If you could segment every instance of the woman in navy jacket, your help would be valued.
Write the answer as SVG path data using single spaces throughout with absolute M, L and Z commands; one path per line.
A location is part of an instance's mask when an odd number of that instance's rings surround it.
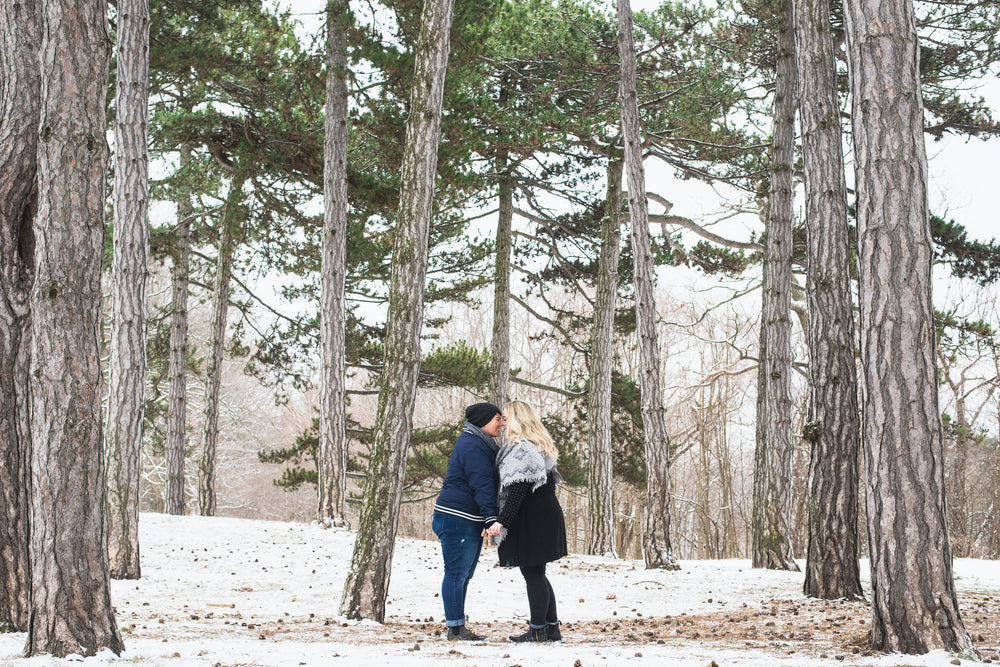
M 450 458 L 443 486 L 434 506 L 432 528 L 440 540 L 444 562 L 444 575 L 441 591 L 449 640 L 484 640 L 483 636 L 477 635 L 465 627 L 465 601 L 468 585 L 475 571 L 486 530 L 497 519 L 497 472 L 495 458 L 499 448 L 495 440 L 499 435 L 502 424 L 501 410 L 491 403 L 478 403 L 465 408 L 466 420 Z

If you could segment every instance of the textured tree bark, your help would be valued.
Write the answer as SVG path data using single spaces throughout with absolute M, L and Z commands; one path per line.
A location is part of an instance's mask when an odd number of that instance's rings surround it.
M 497 157 L 497 172 L 499 176 L 499 204 L 496 243 L 493 324 L 491 343 L 491 360 L 490 397 L 496 406 L 504 406 L 508 400 L 508 389 L 510 373 L 510 282 L 512 239 L 512 225 L 514 212 L 513 197 L 513 179 L 509 172 L 509 159 L 505 150 Z M 501 88 L 501 104 L 506 101 L 506 88 Z
M 35 253 L 36 277 L 31 293 L 32 330 L 30 404 L 32 448 L 31 465 L 31 609 L 25 654 L 49 653 L 62 657 L 72 653 L 91 655 L 106 647 L 119 654 L 123 647 L 111 603 L 104 514 L 99 337 L 101 314 L 101 266 L 104 244 L 105 175 L 108 164 L 105 109 L 109 59 L 106 3 L 96 0 L 59 0 L 45 3 L 42 10 L 41 69 L 41 112 L 38 151 L 38 205 Z
M 345 290 L 347 266 L 346 248 L 347 222 L 347 169 L 348 105 L 346 32 L 350 14 L 347 0 L 329 0 L 327 8 L 328 42 L 328 67 L 324 151 L 324 226 L 321 293 L 321 358 L 318 475 L 318 520 L 338 526 L 346 526 L 346 476 L 347 454 L 346 413 L 346 321 Z
M 211 335 L 209 344 L 210 354 L 206 370 L 206 402 L 202 452 L 199 464 L 199 513 L 203 516 L 214 516 L 216 511 L 215 470 L 218 435 L 219 404 L 232 267 L 232 261 L 242 220 L 241 206 L 245 173 L 239 171 L 232 179 L 225 209 L 220 224 L 220 234 L 213 294 Z
M 610 159 L 607 171 L 607 193 L 604 215 L 601 225 L 601 244 L 596 285 L 594 317 L 590 355 L 590 391 L 588 397 L 588 425 L 589 445 L 588 468 L 588 553 L 616 555 L 616 527 L 613 489 L 611 401 L 612 377 L 614 365 L 614 322 L 619 280 L 618 266 L 620 257 L 623 161 L 619 155 Z
M 863 599 L 860 579 L 857 517 L 860 432 L 854 347 L 854 326 L 849 269 L 848 218 L 836 73 L 835 50 L 830 23 L 829 0 L 794 0 L 794 30 L 799 79 L 799 103 L 804 165 L 808 247 L 807 278 L 809 363 L 809 417 L 805 435 L 811 446 L 809 472 L 809 537 L 804 586 L 805 595 L 827 599 Z
M 664 419 L 660 370 L 660 358 L 655 324 L 656 314 L 653 287 L 652 258 L 643 162 L 641 129 L 637 97 L 636 58 L 632 22 L 632 14 L 629 0 L 617 0 L 618 44 L 621 71 L 619 93 L 622 112 L 622 129 L 625 146 L 625 164 L 628 180 L 628 195 L 633 245 L 636 301 L 637 334 L 640 356 L 640 384 L 647 477 L 646 505 L 644 510 L 643 551 L 647 569 L 680 569 L 671 550 L 669 531 L 670 522 L 669 441 Z
M 854 362 L 854 313 L 851 302 L 847 202 L 833 33 L 830 28 L 830 3 L 826 0 L 795 0 L 795 43 L 799 77 L 799 109 L 805 177 L 808 254 L 806 293 L 809 304 L 809 421 L 806 426 L 806 438 L 810 443 L 809 476 L 809 542 L 803 591 L 809 596 L 828 599 L 863 599 L 858 561 L 858 459 L 861 437 L 861 417 L 858 411 L 858 385 Z
M 0 3 L 0 631 L 26 631 L 28 622 L 30 577 L 28 553 L 29 535 L 29 476 L 30 434 L 28 430 L 27 390 L 31 326 L 29 296 L 33 273 L 33 225 L 37 203 L 37 138 L 40 108 L 40 80 L 38 62 L 40 39 L 40 16 L 37 2 L 30 0 L 18 4 Z
M 105 428 L 105 455 L 107 476 L 108 548 L 111 577 L 118 579 L 139 579 L 141 574 L 138 534 L 139 493 L 145 396 L 147 317 L 146 302 L 149 245 L 148 216 L 149 185 L 148 180 L 147 129 L 149 77 L 149 0 L 118 0 L 116 111 L 113 197 L 114 207 L 113 259 L 112 265 L 108 411 Z
M 382 374 L 371 456 L 364 486 L 364 501 L 359 519 L 359 527 L 341 603 L 341 613 L 350 618 L 368 618 L 383 622 L 405 471 L 420 360 L 420 336 L 423 320 L 423 303 L 428 257 L 429 228 L 432 212 L 445 76 L 449 53 L 453 0 L 426 0 L 422 13 L 401 175 L 400 207 L 396 221 L 385 346 L 386 356 Z
M 859 268 L 859 310 L 862 368 L 862 431 L 868 474 L 866 499 L 873 590 L 871 644 L 878 650 L 919 653 L 939 648 L 974 652 L 960 614 L 954 588 L 951 551 L 945 512 L 943 438 L 938 399 L 931 287 L 932 242 L 927 207 L 927 165 L 924 143 L 918 45 L 911 0 L 845 1 L 856 174 Z
M 779 18 L 770 175 L 770 190 L 766 216 L 766 233 L 763 266 L 762 304 L 758 381 L 757 419 L 751 530 L 752 567 L 798 571 L 789 541 L 789 530 L 792 441 L 790 382 L 793 360 L 790 341 L 791 270 L 792 242 L 795 87 L 795 51 L 791 0 L 776 0 L 775 8 Z
M 187 415 L 188 321 L 189 268 L 191 245 L 190 231 L 194 211 L 188 194 L 182 194 L 177 204 L 178 232 L 171 273 L 172 287 L 169 367 L 168 372 L 168 397 L 167 438 L 165 447 L 167 475 L 165 489 L 165 506 L 167 514 L 186 515 L 185 476 L 185 461 L 187 430 Z M 180 167 L 183 172 L 191 162 L 191 147 L 183 144 L 180 149 Z

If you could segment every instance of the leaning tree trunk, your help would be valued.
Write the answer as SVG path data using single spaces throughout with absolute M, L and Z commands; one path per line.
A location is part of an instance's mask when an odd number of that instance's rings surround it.
M 185 478 L 185 459 L 187 432 L 187 399 L 188 341 L 188 300 L 191 242 L 191 225 L 194 212 L 190 197 L 187 193 L 182 193 L 177 204 L 177 238 L 174 250 L 171 275 L 172 287 L 168 389 L 167 436 L 165 448 L 167 472 L 165 490 L 165 506 L 167 514 L 186 515 Z M 185 144 L 180 147 L 180 168 L 182 172 L 189 168 L 191 160 L 191 147 Z
M 640 383 L 647 480 L 646 506 L 644 511 L 643 550 L 647 569 L 679 569 L 671 548 L 669 532 L 670 514 L 669 454 L 670 444 L 664 420 L 660 371 L 660 359 L 656 329 L 656 313 L 653 286 L 652 256 L 648 216 L 637 91 L 636 58 L 632 22 L 632 14 L 629 0 L 617 0 L 618 46 L 621 73 L 619 89 L 628 183 L 628 195 L 633 246 L 636 301 L 637 335 L 640 355 Z
M 509 171 L 509 158 L 505 150 L 497 158 L 497 172 L 499 176 L 499 205 L 496 244 L 493 323 L 491 347 L 490 398 L 497 406 L 504 406 L 508 400 L 508 388 L 510 377 L 510 282 L 512 239 L 512 225 L 514 212 L 513 197 L 513 178 Z M 506 89 L 501 89 L 502 102 L 506 97 Z
M 954 587 L 944 491 L 943 435 L 938 400 L 931 280 L 932 243 L 927 206 L 927 174 L 919 69 L 919 49 L 911 0 L 888 0 L 878 3 L 845 1 L 856 174 L 859 269 L 859 308 L 862 368 L 862 429 L 868 473 L 867 508 L 873 593 L 871 643 L 876 650 L 922 653 L 936 648 L 975 651 L 960 615 Z
M 0 631 L 25 631 L 28 623 L 30 571 L 28 555 L 29 528 L 28 465 L 30 450 L 27 402 L 28 368 L 31 329 L 29 298 L 33 269 L 33 225 L 37 203 L 36 177 L 40 92 L 38 60 L 40 40 L 40 19 L 38 5 L 34 0 L 26 0 L 15 12 L 11 3 L 0 4 Z
M 756 442 L 754 468 L 751 547 L 753 567 L 797 571 L 789 540 L 792 440 L 790 385 L 793 360 L 790 339 L 792 233 L 795 88 L 794 34 L 792 30 L 791 0 L 776 0 L 778 28 L 778 53 L 777 57 L 770 173 L 770 190 L 767 208 L 763 274 L 757 409 Z
M 364 501 L 359 519 L 359 527 L 341 603 L 341 613 L 350 618 L 368 618 L 383 622 L 410 438 L 420 360 L 420 336 L 423 319 L 423 299 L 428 259 L 429 228 L 432 212 L 445 76 L 448 62 L 453 0 L 426 0 L 422 13 L 401 175 L 400 205 L 396 221 L 385 344 L 385 353 L 371 455 L 364 487 Z
M 611 427 L 612 379 L 614 364 L 614 322 L 619 280 L 618 266 L 620 256 L 623 160 L 617 155 L 609 160 L 607 172 L 607 195 L 601 227 L 601 244 L 596 285 L 594 317 L 590 355 L 590 391 L 588 397 L 588 428 L 589 444 L 588 467 L 588 553 L 616 555 L 616 524 L 613 498 L 612 441 Z
M 241 206 L 245 177 L 241 171 L 232 180 L 223 216 L 220 222 L 220 233 L 214 285 L 210 340 L 208 345 L 210 353 L 206 371 L 206 401 L 202 451 L 199 463 L 199 513 L 203 516 L 214 516 L 216 511 L 215 472 L 222 371 L 232 269 L 232 262 L 242 217 Z
M 108 411 L 105 429 L 105 455 L 107 475 L 108 547 L 111 576 L 117 579 L 139 579 L 140 575 L 138 529 L 139 495 L 145 395 L 147 318 L 146 311 L 146 289 L 149 250 L 147 125 L 149 78 L 149 0 L 118 0 L 116 111 L 113 200 L 114 204 L 113 261 L 112 265 Z
M 35 254 L 36 277 L 31 293 L 32 330 L 30 404 L 32 449 L 31 525 L 38 528 L 31 533 L 31 606 L 26 655 L 47 652 L 61 657 L 74 653 L 90 655 L 105 647 L 119 654 L 123 648 L 111 602 L 103 499 L 105 481 L 102 463 L 100 336 L 101 306 L 101 268 L 104 234 L 105 176 L 108 163 L 105 107 L 109 60 L 106 3 L 95 0 L 59 0 L 45 3 L 42 14 L 41 69 L 41 111 L 38 153 L 38 203 Z
M 346 321 L 345 292 L 347 265 L 346 250 L 347 220 L 347 177 L 348 101 L 346 41 L 347 24 L 350 15 L 347 0 L 330 0 L 327 7 L 328 45 L 328 67 L 324 153 L 324 225 L 321 298 L 321 366 L 318 465 L 318 518 L 320 522 L 340 526 L 346 525 L 346 475 L 347 453 L 346 416 Z
M 849 269 L 848 221 L 834 43 L 830 23 L 829 0 L 794 0 L 795 41 L 799 78 L 799 103 L 804 163 L 808 252 L 807 275 L 809 366 L 809 419 L 804 433 L 810 444 L 808 523 L 809 536 L 804 589 L 805 595 L 827 599 L 863 599 L 858 560 L 858 463 L 860 436 L 854 345 L 854 326 Z

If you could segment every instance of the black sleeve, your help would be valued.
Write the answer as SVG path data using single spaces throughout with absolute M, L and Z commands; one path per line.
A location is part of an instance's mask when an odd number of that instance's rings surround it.
M 524 502 L 531 492 L 532 482 L 528 481 L 513 483 L 506 488 L 507 492 L 503 505 L 500 509 L 497 522 L 506 527 L 509 527 L 520 510 Z

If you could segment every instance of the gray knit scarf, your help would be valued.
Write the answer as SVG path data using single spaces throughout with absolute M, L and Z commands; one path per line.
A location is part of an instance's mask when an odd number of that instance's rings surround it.
M 497 443 L 495 438 L 484 431 L 480 427 L 476 426 L 470 422 L 465 421 L 462 428 L 463 431 L 477 436 L 488 444 L 495 456 L 499 450 L 499 446 Z
M 557 484 L 562 479 L 557 470 L 555 461 L 543 453 L 534 442 L 523 438 L 515 442 L 505 441 L 497 456 L 497 463 L 500 479 L 500 488 L 498 496 L 498 506 L 502 512 L 511 485 L 521 482 L 532 482 L 532 493 L 546 484 L 548 473 L 552 474 Z M 499 545 L 507 535 L 507 527 L 503 527 L 500 535 L 492 537 L 494 544 Z

